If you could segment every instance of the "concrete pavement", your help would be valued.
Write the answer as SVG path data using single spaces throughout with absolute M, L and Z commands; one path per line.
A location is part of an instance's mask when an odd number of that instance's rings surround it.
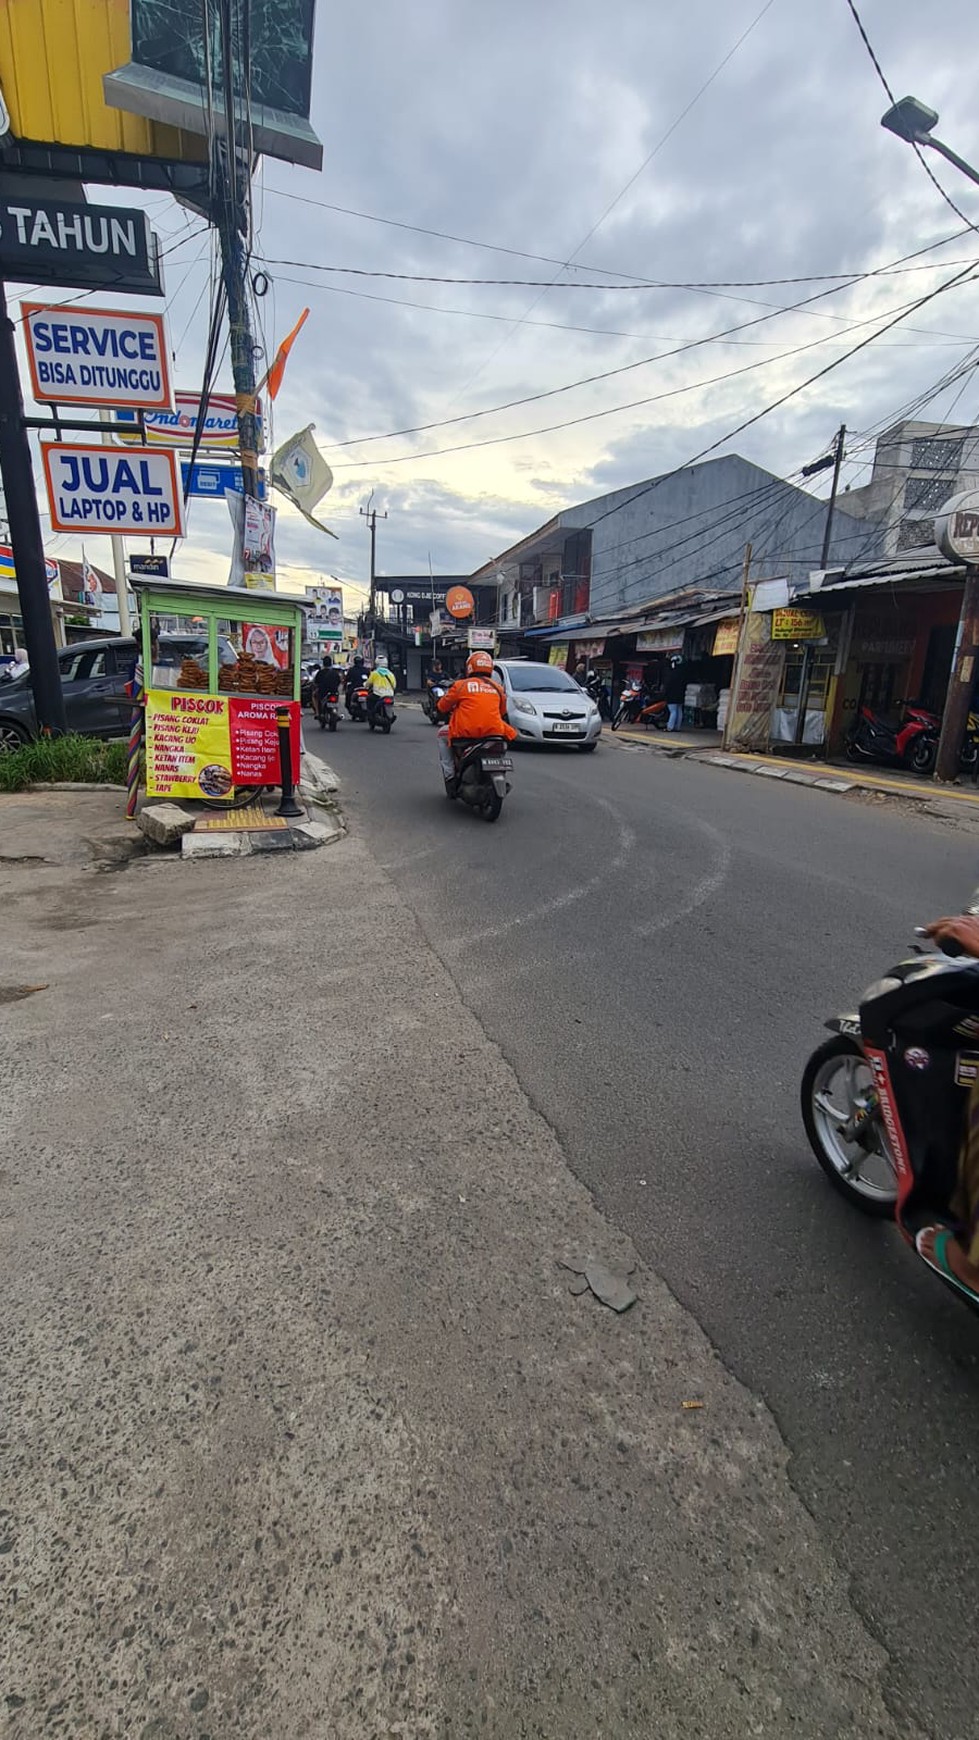
M 914 806 L 830 793 L 774 779 L 741 777 L 686 759 L 623 752 L 605 739 L 593 757 L 564 751 L 518 753 L 504 817 L 490 829 L 442 798 L 431 727 L 406 715 L 383 743 L 352 727 L 330 744 L 353 826 L 372 842 L 462 994 L 556 1133 L 575 1174 L 705 1328 L 725 1365 L 772 1409 L 790 1453 L 789 1474 L 828 1551 L 846 1571 L 851 1598 L 888 1651 L 887 1699 L 939 1740 L 976 1734 L 979 1677 L 960 1649 L 972 1628 L 979 1559 L 974 1533 L 979 1415 L 979 1325 L 909 1257 L 891 1229 L 868 1223 L 836 1199 L 810 1156 L 798 1112 L 798 1085 L 806 1055 L 824 1036 L 823 1022 L 909 949 L 916 923 L 965 903 L 977 881 L 973 828 Z
M 194 865 L 141 860 L 111 877 L 78 863 L 0 864 L 0 941 L 7 979 L 46 988 L 4 1005 L 1 1039 L 7 1098 L 0 1161 L 5 1306 L 0 1323 L 4 1407 L 0 1733 L 138 1737 L 142 1740 L 367 1740 L 376 1736 L 608 1737 L 915 1736 L 924 1730 L 886 1702 L 887 1657 L 854 1604 L 847 1576 L 792 1485 L 786 1446 L 767 1407 L 733 1376 L 702 1331 L 570 1172 L 562 1144 L 436 954 L 357 823 L 330 853 Z M 564 1262 L 590 1253 L 635 1271 L 639 1302 L 622 1318 L 569 1291 Z M 449 815 L 502 854 L 516 808 L 498 829 Z

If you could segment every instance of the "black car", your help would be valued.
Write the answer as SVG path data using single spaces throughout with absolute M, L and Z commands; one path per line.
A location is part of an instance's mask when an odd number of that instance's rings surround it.
M 69 731 L 99 738 L 128 737 L 133 704 L 126 687 L 131 681 L 136 659 L 136 640 L 118 637 L 80 642 L 59 651 L 58 658 Z M 37 737 L 37 726 L 29 672 L 19 677 L 0 681 L 0 753 L 8 752 Z M 161 663 L 178 665 L 185 658 L 193 656 L 207 665 L 207 636 L 163 632 L 159 641 Z M 219 641 L 220 663 L 234 663 L 236 656 L 230 641 L 222 636 Z

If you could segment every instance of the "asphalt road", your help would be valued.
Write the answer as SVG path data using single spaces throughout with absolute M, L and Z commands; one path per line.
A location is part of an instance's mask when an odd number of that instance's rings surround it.
M 979 1668 L 974 1651 L 979 1515 L 979 1322 L 928 1278 L 888 1227 L 866 1221 L 835 1198 L 809 1155 L 798 1112 L 798 1076 L 827 1014 L 852 1005 L 861 987 L 905 952 L 915 923 L 962 905 L 977 878 L 976 835 L 884 805 L 856 802 L 620 747 L 606 737 L 596 754 L 522 752 L 502 820 L 492 827 L 443 799 L 433 729 L 407 705 L 389 739 L 348 723 L 331 739 L 310 738 L 343 778 L 345 807 L 403 894 L 470 1005 L 556 1133 L 579 1177 L 708 1333 L 725 1364 L 770 1406 L 791 1453 L 790 1478 L 852 1584 L 853 1602 L 891 1658 L 891 1705 L 941 1740 L 979 1734 Z

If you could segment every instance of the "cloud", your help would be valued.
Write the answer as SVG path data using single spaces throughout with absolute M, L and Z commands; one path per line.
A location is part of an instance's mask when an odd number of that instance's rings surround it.
M 597 9 L 591 0 L 501 0 L 483 9 L 430 0 L 411 8 L 381 0 L 369 11 L 319 8 L 312 119 L 325 144 L 322 175 L 266 161 L 256 187 L 256 263 L 268 262 L 272 287 L 259 309 L 270 349 L 308 303 L 313 313 L 293 352 L 273 421 L 276 440 L 312 421 L 337 478 L 323 515 L 341 536 L 333 545 L 287 509 L 279 516 L 279 553 L 291 577 L 331 572 L 364 584 L 368 542 L 358 509 L 371 490 L 389 516 L 378 529 L 378 566 L 399 572 L 470 571 L 564 506 L 682 463 L 858 342 L 871 327 L 846 325 L 879 317 L 940 283 L 945 259 L 970 258 L 974 236 L 937 251 L 934 268 L 840 290 L 805 309 L 780 313 L 826 284 L 772 285 L 712 291 L 567 289 L 566 279 L 596 279 L 595 268 L 673 282 L 783 278 L 870 269 L 960 229 L 908 149 L 878 127 L 886 99 L 844 6 L 807 9 L 778 0 L 700 97 L 697 93 L 760 8 L 761 0 L 687 0 L 681 11 L 632 0 Z M 846 481 L 865 482 L 872 433 L 929 390 L 978 338 L 979 289 L 952 290 L 727 445 L 782 476 L 824 451 L 841 420 L 855 431 Z M 928 14 L 928 61 L 921 61 L 922 11 L 909 0 L 865 0 L 866 22 L 896 92 L 912 89 L 942 112 L 942 133 L 968 157 L 979 152 L 958 46 L 970 40 L 973 8 L 964 0 L 936 0 Z M 206 336 L 207 244 L 187 238 L 168 261 L 169 319 L 182 387 L 199 380 Z M 653 357 L 679 343 L 764 317 L 764 324 L 609 380 L 427 433 L 356 446 L 363 437 L 458 417 Z M 223 578 L 229 528 L 223 508 L 197 503 L 179 567 Z M 330 204 L 564 260 L 580 247 L 576 272 L 329 211 Z M 316 273 L 315 264 L 438 277 L 562 278 L 553 288 L 425 283 Z M 413 455 L 570 421 L 642 398 L 655 402 L 549 433 L 425 459 Z M 979 421 L 979 391 L 959 381 L 926 412 Z M 173 242 L 188 224 L 176 206 L 152 199 L 153 223 Z M 979 218 L 976 190 L 938 163 L 956 201 Z M 751 363 L 765 364 L 721 383 L 696 385 Z M 616 197 L 651 152 L 650 162 L 617 204 Z

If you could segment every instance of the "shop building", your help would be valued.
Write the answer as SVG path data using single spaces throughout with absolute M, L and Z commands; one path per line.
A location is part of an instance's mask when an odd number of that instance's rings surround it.
M 870 482 L 858 488 L 847 488 L 839 499 L 842 509 L 880 528 L 881 540 L 876 546 L 882 554 L 892 555 L 932 545 L 934 516 L 953 495 L 979 487 L 979 428 L 908 420 L 897 423 L 880 435 L 876 441 Z M 874 545 L 858 553 L 866 556 Z
M 530 652 L 524 641 L 530 631 L 550 629 L 570 632 L 641 610 L 644 604 L 697 588 L 738 588 L 745 545 L 753 543 L 753 572 L 803 581 L 819 560 L 827 504 L 738 456 L 727 455 L 615 491 L 567 509 L 478 569 L 468 583 L 495 585 L 498 596 L 497 624 L 504 653 Z M 849 515 L 841 501 L 835 517 L 831 553 L 838 561 L 876 549 L 874 526 Z

